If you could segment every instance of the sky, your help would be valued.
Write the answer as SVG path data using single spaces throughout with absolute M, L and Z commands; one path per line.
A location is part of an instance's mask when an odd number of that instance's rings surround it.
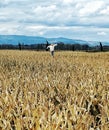
M 109 41 L 109 1 L 107 0 L 46 0 L 0 0 L 0 35 L 21 35 L 34 36 L 38 36 L 50 38 L 63 37 L 74 39 L 78 39 L 90 41 Z

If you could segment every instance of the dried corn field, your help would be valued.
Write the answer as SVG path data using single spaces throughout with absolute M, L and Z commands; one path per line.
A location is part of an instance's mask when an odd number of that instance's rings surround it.
M 1 50 L 0 53 L 0 130 L 109 130 L 109 53 L 96 53 L 74 52 L 56 52 L 54 58 L 50 57 L 49 52 L 22 51 L 13 50 Z

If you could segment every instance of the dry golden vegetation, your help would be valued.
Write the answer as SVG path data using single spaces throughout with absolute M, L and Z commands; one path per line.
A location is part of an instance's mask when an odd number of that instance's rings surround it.
M 55 56 L 53 59 L 48 52 L 25 51 L 9 50 L 1 50 L 0 53 L 0 130 L 109 130 L 109 53 L 96 53 L 74 52 L 55 52 Z

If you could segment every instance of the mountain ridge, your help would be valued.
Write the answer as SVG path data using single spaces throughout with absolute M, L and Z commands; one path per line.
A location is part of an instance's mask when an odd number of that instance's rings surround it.
M 73 44 L 80 44 L 84 45 L 82 44 L 88 44 L 86 45 L 92 46 L 99 45 L 99 42 L 95 41 L 88 41 L 77 39 L 72 39 L 63 37 L 51 38 L 47 38 L 39 36 L 34 36 L 18 35 L 0 35 L 0 44 L 7 44 L 18 45 L 18 43 L 30 45 L 31 44 L 39 44 L 46 43 L 47 40 L 49 43 L 58 43 Z M 103 42 L 103 44 L 108 45 L 109 45 L 109 43 L 107 42 Z

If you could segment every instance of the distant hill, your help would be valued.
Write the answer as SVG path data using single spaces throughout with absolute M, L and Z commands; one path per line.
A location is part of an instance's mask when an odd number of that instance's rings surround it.
M 46 41 L 47 39 L 49 43 L 58 43 L 62 42 L 66 44 L 86 44 L 90 46 L 94 46 L 99 45 L 99 42 L 93 41 L 87 41 L 75 39 L 70 39 L 61 37 L 57 38 L 48 38 L 35 36 L 31 36 L 17 35 L 0 35 L 0 44 L 10 44 L 17 45 L 18 43 L 30 45 L 28 44 L 37 44 L 46 43 Z M 109 45 L 109 44 L 108 42 L 104 42 L 103 45 Z
M 68 44 L 87 44 L 89 42 L 86 41 L 74 39 L 70 39 L 61 37 L 57 38 L 47 38 L 48 41 L 53 42 L 62 42 Z
M 10 44 L 17 45 L 20 41 L 20 43 L 29 44 L 34 44 L 43 43 L 47 40 L 45 38 L 41 37 L 30 36 L 16 35 L 0 35 L 0 44 Z

